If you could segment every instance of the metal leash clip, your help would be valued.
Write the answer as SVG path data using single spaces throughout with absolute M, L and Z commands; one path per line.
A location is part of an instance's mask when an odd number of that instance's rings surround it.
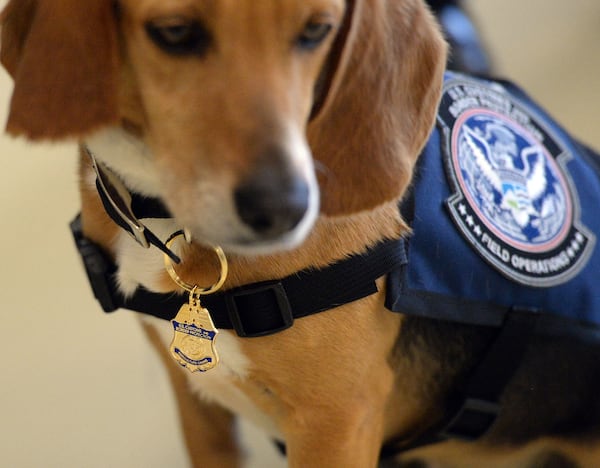
M 99 195 L 106 211 L 113 221 L 123 229 L 140 245 L 146 249 L 153 245 L 169 256 L 174 262 L 179 263 L 180 259 L 149 229 L 141 222 L 135 214 L 132 208 L 132 198 L 131 194 L 123 182 L 111 171 L 99 161 L 95 157 L 85 145 L 83 149 L 89 157 L 96 175 L 96 183 Z

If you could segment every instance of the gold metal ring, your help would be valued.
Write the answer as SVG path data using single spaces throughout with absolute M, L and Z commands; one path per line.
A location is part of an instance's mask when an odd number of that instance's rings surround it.
M 209 287 L 205 288 L 201 288 L 197 285 L 193 285 L 182 280 L 176 272 L 172 261 L 168 255 L 164 254 L 164 264 L 167 271 L 173 281 L 179 286 L 188 292 L 197 295 L 208 295 L 216 292 L 223 286 L 228 274 L 228 263 L 225 255 L 221 247 L 217 246 L 213 248 L 220 262 L 220 274 L 216 283 Z M 183 231 L 173 236 L 164 244 L 170 249 L 175 240 L 176 240 L 180 237 L 185 237 Z

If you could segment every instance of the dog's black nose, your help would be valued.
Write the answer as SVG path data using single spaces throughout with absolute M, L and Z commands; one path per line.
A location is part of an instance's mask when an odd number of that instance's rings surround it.
M 309 187 L 305 181 L 280 168 L 273 166 L 263 166 L 237 187 L 234 196 L 237 211 L 240 219 L 256 233 L 263 237 L 272 238 L 285 234 L 295 228 L 305 216 L 309 206 Z

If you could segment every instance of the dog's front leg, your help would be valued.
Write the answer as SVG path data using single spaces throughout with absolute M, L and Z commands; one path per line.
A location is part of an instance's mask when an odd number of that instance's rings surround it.
M 331 349 L 331 361 L 326 367 L 331 371 L 326 374 L 315 371 L 321 378 L 312 385 L 304 385 L 301 391 L 297 392 L 294 407 L 288 414 L 284 429 L 290 468 L 303 468 L 307 467 L 322 468 L 373 468 L 377 466 L 381 445 L 385 437 L 386 425 L 386 411 L 390 396 L 394 388 L 395 377 L 392 369 L 385 365 L 385 358 L 375 353 L 371 354 L 363 348 L 366 362 L 372 362 L 376 359 L 384 364 L 372 367 L 359 369 L 360 365 L 353 367 L 348 364 L 352 359 L 347 356 L 338 355 Z M 302 387 L 299 382 L 296 388 Z
M 242 457 L 236 442 L 234 418 L 232 414 L 219 406 L 202 401 L 198 396 L 191 392 L 185 375 L 181 368 L 171 357 L 159 337 L 155 329 L 150 325 L 144 324 L 144 329 L 150 341 L 159 354 L 168 373 L 177 401 L 180 419 L 188 452 L 190 457 L 191 465 L 196 468 L 236 468 L 241 466 Z
M 329 311 L 325 314 L 307 317 L 297 321 L 289 333 L 279 339 L 277 349 L 285 349 L 285 354 L 280 353 L 269 362 L 263 362 L 265 353 L 259 354 L 260 348 L 251 352 L 262 361 L 258 368 L 278 367 L 270 373 L 278 376 L 278 383 L 272 385 L 273 394 L 278 395 L 284 408 L 279 425 L 285 437 L 289 466 L 293 468 L 376 468 L 382 443 L 390 429 L 388 414 L 397 383 L 397 378 L 391 360 L 401 321 L 399 314 L 391 314 L 383 308 L 384 294 L 377 294 Z M 380 282 L 377 286 L 384 292 L 385 285 Z

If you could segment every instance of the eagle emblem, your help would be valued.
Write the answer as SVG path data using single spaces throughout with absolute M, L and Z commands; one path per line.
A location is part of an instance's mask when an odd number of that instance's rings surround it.
M 464 120 L 457 134 L 456 163 L 460 172 L 459 183 L 482 222 L 506 243 L 519 247 L 539 250 L 554 242 L 560 242 L 566 233 L 572 212 L 570 195 L 565 181 L 556 164 L 543 147 L 530 139 L 523 130 L 517 128 L 510 122 L 497 116 L 479 113 Z
M 457 75 L 446 82 L 438 115 L 438 122 L 442 131 L 441 147 L 451 194 L 446 203 L 450 216 L 458 230 L 475 252 L 507 278 L 527 286 L 548 287 L 566 282 L 580 271 L 586 263 L 595 243 L 595 236 L 581 223 L 579 198 L 567 167 L 572 155 L 570 147 L 552 128 L 552 123 L 509 93 L 499 84 Z

